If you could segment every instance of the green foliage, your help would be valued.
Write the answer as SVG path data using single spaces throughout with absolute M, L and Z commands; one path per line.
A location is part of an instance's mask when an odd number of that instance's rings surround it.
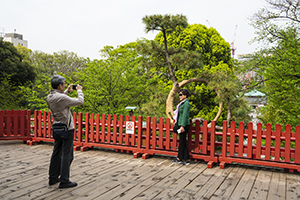
M 52 76 L 58 73 L 62 73 L 66 75 L 67 76 L 73 76 L 73 71 L 74 73 L 77 69 L 81 69 L 85 68 L 86 60 L 83 58 L 78 56 L 76 53 L 67 51 L 66 50 L 62 51 L 55 52 L 52 54 L 48 54 L 43 52 L 37 51 L 33 51 L 29 49 L 25 48 L 27 47 L 18 46 L 17 48 L 19 52 L 23 55 L 23 57 L 31 63 L 32 63 L 36 70 L 38 74 L 42 73 L 48 76 Z
M 221 101 L 226 101 L 228 98 L 235 103 L 232 109 L 239 109 L 233 112 L 232 119 L 238 120 L 247 118 L 249 112 L 249 107 L 243 107 L 245 103 L 238 94 L 240 82 L 234 74 L 233 60 L 230 56 L 230 45 L 220 35 L 214 28 L 207 28 L 203 25 L 199 24 L 195 24 L 184 27 L 177 26 L 174 31 L 170 32 L 167 36 L 168 51 L 170 55 L 170 61 L 175 73 L 176 78 L 178 82 L 196 77 L 206 80 L 209 84 L 193 82 L 185 86 L 192 94 L 190 98 L 191 108 L 191 118 L 201 117 L 209 121 L 215 118 L 218 111 L 218 103 Z M 148 67 L 155 73 L 159 72 L 162 81 L 160 82 L 166 90 L 171 90 L 172 86 L 171 78 L 166 67 L 166 61 L 164 47 L 164 36 L 162 31 L 155 36 L 155 41 L 144 41 L 138 46 L 138 50 L 142 55 L 150 55 L 143 60 L 143 64 Z M 223 108 L 222 114 L 217 122 L 220 126 L 225 118 L 226 119 L 227 110 Z M 180 99 L 175 98 L 175 106 Z M 219 92 L 220 96 L 217 95 L 215 91 Z
M 188 25 L 187 23 L 187 19 L 185 16 L 181 15 L 171 15 L 167 14 L 163 16 L 161 15 L 156 15 L 146 16 L 142 19 L 144 24 L 146 25 L 145 30 L 148 34 L 149 31 L 159 30 L 157 31 L 164 31 L 169 32 L 167 31 L 172 31 L 178 26 L 182 27 L 186 27 Z
M 23 56 L 19 53 L 12 43 L 3 41 L 4 40 L 0 39 L 0 76 L 4 81 L 6 76 L 8 76 L 10 80 L 10 84 L 14 85 L 15 86 L 23 85 L 28 82 L 33 82 L 36 76 L 36 73 L 34 68 L 28 60 L 23 60 Z
M 60 74 L 66 78 L 66 86 L 72 83 L 75 83 L 77 78 L 75 78 L 73 73 L 78 69 L 84 69 L 86 61 L 72 52 L 64 51 L 54 52 L 53 55 L 42 52 L 36 51 L 31 50 L 21 46 L 17 46 L 18 51 L 23 57 L 26 62 L 32 63 L 32 64 L 37 72 L 37 77 L 33 83 L 29 82 L 19 88 L 22 92 L 22 96 L 27 102 L 27 108 L 32 110 L 36 110 L 49 111 L 48 106 L 45 100 L 51 88 L 51 82 L 50 84 L 51 77 L 55 74 Z
M 20 89 L 28 104 L 26 109 L 34 110 L 49 111 L 48 106 L 45 100 L 51 89 L 51 84 L 50 79 L 51 81 L 51 76 L 49 76 L 42 74 L 38 74 L 37 78 L 34 84 L 31 84 L 27 86 L 20 86 Z
M 223 63 L 227 64 L 230 67 L 232 67 L 232 60 L 230 56 L 230 46 L 228 42 L 226 42 L 214 28 L 207 28 L 206 26 L 199 24 L 192 24 L 194 25 L 189 25 L 185 28 L 181 27 L 177 27 L 174 31 L 167 36 L 167 42 L 170 47 L 184 49 L 190 52 L 193 51 L 197 52 L 200 55 L 200 59 L 206 67 L 208 69 L 209 69 Z M 158 43 L 163 44 L 163 36 L 161 32 L 154 38 Z
M 115 114 L 119 115 L 122 114 L 128 114 L 124 107 L 131 106 L 137 106 L 142 104 L 148 98 L 148 92 L 147 88 L 149 85 L 148 78 L 145 70 L 138 65 L 140 59 L 135 50 L 136 43 L 133 42 L 114 49 L 110 46 L 103 47 L 105 48 L 100 51 L 103 59 L 99 60 L 88 61 L 86 68 L 77 72 L 76 71 L 76 76 L 82 81 L 83 89 L 85 96 L 85 102 L 82 109 L 86 112 L 96 113 Z
M 161 87 L 161 85 L 155 84 L 155 85 L 148 87 L 147 90 L 149 92 L 149 96 L 145 101 L 140 107 L 139 112 L 141 115 L 145 117 L 146 116 L 156 117 L 158 119 L 161 117 L 166 118 L 165 109 L 167 96 L 169 91 Z
M 261 50 L 252 55 L 246 66 L 257 73 L 257 77 L 256 82 L 252 82 L 252 87 L 259 87 L 268 97 L 266 106 L 260 110 L 262 114 L 261 119 L 264 124 L 271 123 L 274 129 L 276 124 L 290 124 L 294 131 L 295 126 L 299 124 L 300 112 L 298 108 L 300 105 L 300 67 L 299 63 L 300 55 L 299 26 L 300 24 L 298 20 L 300 7 L 299 2 L 295 1 L 284 2 L 277 0 L 267 1 L 269 4 L 271 9 L 266 8 L 262 9 L 253 16 L 252 20 L 252 24 L 257 30 L 257 36 L 255 40 L 266 44 L 269 46 L 264 46 Z M 278 19 L 286 19 L 285 23 L 278 22 Z
M 23 109 L 27 109 L 26 105 L 25 105 L 23 96 L 21 90 L 19 90 L 19 88 L 13 84 L 12 84 L 9 76 L 8 76 L 0 78 L 1 85 L 0 83 L 0 100 L 1 98 L 0 110 L 12 110 L 12 109 L 16 110 Z

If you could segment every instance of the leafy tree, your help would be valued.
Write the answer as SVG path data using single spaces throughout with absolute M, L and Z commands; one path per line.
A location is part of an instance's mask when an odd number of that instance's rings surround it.
M 57 73 L 62 73 L 66 75 L 67 76 L 72 76 L 73 72 L 75 72 L 77 68 L 78 69 L 82 69 L 85 67 L 86 61 L 85 59 L 77 55 L 76 53 L 67 51 L 65 50 L 52 53 L 54 54 L 49 54 L 39 51 L 33 51 L 22 46 L 18 46 L 17 48 L 18 50 L 29 63 L 30 61 L 35 68 L 36 68 L 37 73 L 42 73 L 51 76 Z
M 275 126 L 276 123 L 285 124 L 290 124 L 294 127 L 299 124 L 300 112 L 298 108 L 300 105 L 300 67 L 299 63 L 300 57 L 299 26 L 299 14 L 300 6 L 299 1 L 291 0 L 266 0 L 270 7 L 262 9 L 253 16 L 252 20 L 252 24 L 257 30 L 257 36 L 254 40 L 265 44 L 261 50 L 252 55 L 250 60 L 247 64 L 248 69 L 254 70 L 257 74 L 256 82 L 252 83 L 252 86 L 260 87 L 262 91 L 267 94 L 268 98 L 266 107 L 262 109 L 262 115 L 261 120 L 265 123 L 271 122 Z M 283 20 L 286 22 L 279 21 L 277 20 Z
M 18 87 L 11 83 L 9 76 L 5 76 L 7 77 L 2 77 L 0 80 L 1 84 L 0 85 L 0 100 L 1 98 L 0 110 L 9 110 L 13 109 L 15 110 L 22 109 L 26 109 L 26 105 L 24 105 L 24 98 L 22 98 L 22 94 Z
M 34 68 L 31 64 L 31 63 L 26 60 L 23 60 L 23 56 L 19 53 L 12 43 L 3 41 L 4 40 L 0 39 L 0 79 L 4 80 L 8 80 L 5 78 L 9 77 L 10 81 L 10 83 L 14 85 L 15 86 L 23 85 L 29 82 L 33 82 L 36 76 L 36 73 Z
M 86 68 L 77 72 L 76 76 L 83 86 L 85 97 L 85 102 L 82 109 L 86 112 L 112 114 L 128 114 L 125 109 L 125 107 L 138 105 L 139 107 L 148 98 L 149 84 L 147 75 L 144 69 L 138 65 L 140 59 L 135 50 L 136 42 L 133 42 L 128 44 L 119 46 L 115 50 L 113 47 L 109 46 L 104 47 L 100 52 L 103 59 L 98 60 L 88 61 Z
M 149 55 L 143 61 L 143 65 L 149 67 L 151 71 L 160 75 L 165 80 L 165 87 L 169 87 L 170 92 L 166 102 L 166 113 L 169 118 L 173 113 L 173 101 L 179 89 L 184 86 L 193 88 L 194 94 L 191 98 L 191 108 L 192 116 L 205 116 L 212 120 L 217 120 L 220 116 L 223 110 L 223 100 L 220 92 L 222 87 L 215 84 L 215 86 L 207 83 L 213 82 L 218 83 L 216 79 L 221 76 L 214 75 L 222 71 L 232 75 L 233 64 L 230 55 L 230 47 L 214 28 L 207 29 L 204 25 L 187 25 L 186 18 L 181 15 L 154 15 L 144 17 L 143 20 L 146 26 L 146 32 L 157 30 L 161 32 L 156 36 L 155 41 L 143 41 L 138 47 L 138 51 L 144 55 Z M 202 112 L 204 110 L 211 115 L 212 110 L 216 115 L 215 117 L 206 115 Z M 202 99 L 208 99 L 200 105 L 197 105 L 197 100 Z M 214 100 L 217 93 L 219 106 L 216 106 Z M 214 105 L 210 107 L 205 107 L 206 104 Z M 199 98 L 194 98 L 197 93 Z M 235 90 L 232 87 L 230 91 Z
M 29 83 L 19 88 L 22 90 L 23 97 L 27 99 L 26 100 L 28 104 L 28 108 L 32 110 L 48 110 L 47 104 L 45 101 L 46 97 L 49 93 L 51 86 L 50 82 L 51 78 L 54 74 L 59 74 L 63 75 L 66 79 L 67 85 L 76 82 L 76 79 L 73 74 L 76 70 L 84 68 L 86 63 L 85 59 L 80 57 L 76 54 L 72 52 L 64 51 L 54 52 L 53 55 L 38 51 L 33 51 L 25 47 L 19 45 L 17 47 L 18 51 L 23 57 L 26 62 L 32 63 L 32 64 L 37 72 L 37 78 L 34 83 Z

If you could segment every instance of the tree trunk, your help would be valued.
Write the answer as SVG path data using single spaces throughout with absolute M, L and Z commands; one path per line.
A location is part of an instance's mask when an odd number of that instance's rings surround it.
M 173 106 L 174 98 L 177 94 L 180 88 L 184 86 L 189 83 L 193 82 L 197 82 L 208 83 L 207 81 L 197 77 L 190 79 L 181 81 L 179 84 L 174 84 L 173 82 L 173 86 L 168 96 L 166 103 L 166 113 L 167 117 L 171 119 L 171 122 L 173 122 L 172 119 L 173 119 L 174 113 Z M 217 121 L 219 118 L 222 112 L 223 106 L 223 102 L 220 102 L 219 105 L 219 110 L 217 114 L 213 120 L 213 121 Z M 214 91 L 216 92 L 219 97 L 220 95 L 218 91 Z
M 230 106 L 231 103 L 229 98 L 228 97 L 226 102 L 227 106 L 227 125 L 230 126 L 231 112 L 231 108 L 230 110 L 231 104 Z

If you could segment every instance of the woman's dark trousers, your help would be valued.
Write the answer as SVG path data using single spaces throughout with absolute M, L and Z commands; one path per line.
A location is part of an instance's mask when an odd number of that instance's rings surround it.
M 49 170 L 49 179 L 52 180 L 56 180 L 60 177 L 60 181 L 66 183 L 70 181 L 69 179 L 70 173 L 70 166 L 73 160 L 73 148 L 74 128 L 73 130 L 69 130 L 69 134 L 68 139 L 64 140 L 55 140 L 53 151 L 51 158 Z
M 190 159 L 189 154 L 189 152 L 187 144 L 186 136 L 189 131 L 190 126 L 188 125 L 184 127 L 185 131 L 184 132 L 179 134 L 179 143 L 178 154 L 178 158 L 181 160 L 188 160 Z

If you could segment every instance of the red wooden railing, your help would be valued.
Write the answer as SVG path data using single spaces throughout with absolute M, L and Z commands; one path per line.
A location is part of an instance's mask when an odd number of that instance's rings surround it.
M 16 110 L 18 111 L 12 110 L 0 110 L 0 140 L 23 140 L 24 142 L 28 140 L 31 140 L 30 129 L 30 110 Z
M 220 167 L 224 168 L 225 164 L 234 162 L 237 163 L 244 163 L 249 164 L 283 168 L 288 169 L 291 171 L 296 170 L 300 172 L 300 125 L 296 126 L 296 132 L 292 134 L 290 125 L 286 125 L 284 133 L 281 130 L 281 125 L 277 124 L 276 131 L 272 131 L 271 124 L 267 124 L 266 130 L 262 130 L 262 125 L 260 122 L 257 126 L 257 130 L 253 130 L 253 123 L 248 123 L 248 129 L 244 129 L 244 123 L 241 122 L 238 129 L 235 128 L 236 126 L 235 122 L 231 122 L 231 127 L 227 129 L 227 122 L 223 121 L 222 145 L 222 153 L 219 157 Z M 294 142 L 295 148 L 291 148 L 292 143 Z M 247 139 L 247 144 L 244 144 L 245 139 Z M 284 147 L 280 146 L 284 143 Z
M 249 164 L 283 168 L 288 169 L 292 171 L 296 170 L 300 172 L 300 126 L 298 125 L 295 132 L 291 132 L 291 126 L 286 124 L 285 131 L 281 131 L 281 126 L 278 124 L 275 131 L 272 131 L 271 124 L 267 124 L 266 130 L 263 130 L 261 122 L 257 126 L 257 130 L 253 130 L 253 124 L 249 122 L 247 130 L 244 125 L 242 121 L 237 129 L 235 122 L 231 122 L 231 126 L 228 129 L 226 120 L 223 123 L 223 132 L 215 132 L 215 122 L 211 121 L 211 127 L 208 127 L 206 120 L 201 127 L 200 122 L 196 120 L 196 123 L 192 125 L 188 134 L 188 145 L 190 153 L 192 159 L 200 159 L 208 162 L 208 167 L 212 167 L 213 163 L 220 162 L 220 167 L 224 168 L 227 163 L 244 163 Z M 163 118 L 158 119 L 149 117 L 146 118 L 146 125 L 143 126 L 142 117 L 132 117 L 132 121 L 136 121 L 134 134 L 126 134 L 125 129 L 126 121 L 129 121 L 129 116 L 126 117 L 114 115 L 85 114 L 85 115 L 73 113 L 73 117 L 75 125 L 74 144 L 75 148 L 83 151 L 88 148 L 97 147 L 109 148 L 121 151 L 132 152 L 136 158 L 141 155 L 146 159 L 149 155 L 158 154 L 176 156 L 179 142 L 176 135 L 172 131 L 173 126 L 168 118 L 164 124 Z M 13 139 L 28 140 L 28 144 L 45 141 L 53 142 L 51 127 L 51 116 L 49 112 L 34 111 L 34 119 L 30 119 L 30 111 L 12 111 L 0 111 L 0 139 L 3 140 Z M 30 135 L 30 128 L 34 129 L 34 134 Z M 30 120 L 34 121 L 34 125 L 30 127 Z M 215 152 L 216 147 L 220 148 L 220 152 Z
M 169 118 L 164 125 L 163 118 L 160 118 L 158 124 L 156 118 L 147 117 L 145 128 L 142 125 L 143 121 L 141 116 L 139 116 L 135 125 L 135 134 L 125 134 L 125 127 L 126 121 L 129 121 L 129 116 L 126 116 L 124 121 L 122 114 L 119 116 L 119 120 L 117 115 L 96 115 L 87 113 L 84 120 L 81 112 L 77 116 L 74 112 L 73 117 L 75 127 L 74 144 L 76 149 L 81 148 L 82 151 L 92 147 L 110 148 L 119 151 L 125 151 L 134 153 L 134 156 L 137 157 L 141 155 L 146 159 L 149 155 L 158 154 L 176 156 L 179 143 L 176 134 L 172 132 L 173 125 L 171 125 Z M 212 167 L 213 163 L 218 162 L 218 157 L 215 153 L 214 140 L 214 128 L 207 127 L 207 121 L 201 128 L 198 120 L 195 125 L 191 127 L 188 136 L 188 145 L 190 152 L 191 159 L 201 159 L 208 162 L 208 167 Z M 50 126 L 51 121 L 50 112 L 35 111 L 34 120 L 34 135 L 29 143 L 32 144 L 35 142 L 48 141 L 53 142 L 52 134 Z M 131 121 L 136 121 L 135 115 L 133 116 Z M 202 138 L 206 140 L 201 140 Z

